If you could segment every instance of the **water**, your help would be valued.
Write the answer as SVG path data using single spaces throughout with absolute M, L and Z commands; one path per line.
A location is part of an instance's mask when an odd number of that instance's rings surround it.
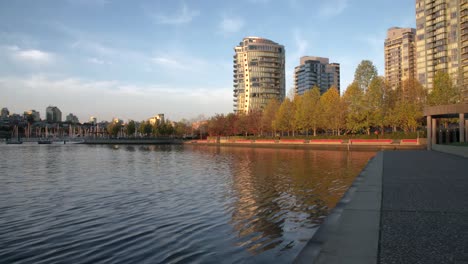
M 0 263 L 272 263 L 290 263 L 365 165 L 374 152 L 357 152 L 198 146 L 99 146 L 77 145 L 39 145 L 26 143 L 22 145 L 0 145 Z

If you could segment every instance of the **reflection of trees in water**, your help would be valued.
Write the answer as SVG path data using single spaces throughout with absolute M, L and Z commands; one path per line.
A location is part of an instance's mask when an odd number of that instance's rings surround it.
M 235 157 L 233 164 L 233 187 L 238 198 L 233 204 L 232 223 L 242 241 L 240 245 L 247 248 L 255 254 L 275 247 L 282 243 L 286 246 L 291 246 L 292 241 L 284 241 L 284 232 L 293 232 L 301 228 L 310 228 L 320 224 L 328 213 L 329 209 L 334 207 L 351 183 L 363 164 L 372 153 L 366 152 L 356 155 L 341 151 L 324 151 L 281 149 L 254 149 L 238 148 L 229 150 Z
M 197 146 L 193 151 L 207 152 L 216 156 L 220 155 L 229 157 L 230 171 L 232 175 L 231 187 L 229 197 L 230 204 L 226 204 L 226 211 L 231 212 L 231 223 L 238 237 L 238 246 L 248 249 L 251 253 L 256 254 L 276 247 L 286 249 L 294 247 L 297 242 L 298 233 L 302 230 L 316 227 L 336 204 L 362 168 L 365 163 L 373 153 L 367 152 L 356 153 L 343 151 L 331 151 L 299 149 L 251 148 L 229 147 L 207 147 Z

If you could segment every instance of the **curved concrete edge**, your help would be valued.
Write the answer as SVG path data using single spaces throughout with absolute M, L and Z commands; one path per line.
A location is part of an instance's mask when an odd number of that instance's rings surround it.
M 467 158 L 468 158 L 468 147 L 458 146 L 443 145 L 437 144 L 433 144 L 432 146 L 432 150 L 445 153 L 461 156 Z
M 369 161 L 367 165 L 355 180 L 340 201 L 327 217 L 320 227 L 295 259 L 294 263 L 377 263 L 378 259 L 380 223 L 380 216 L 382 192 L 383 158 L 385 152 L 378 152 L 374 158 Z

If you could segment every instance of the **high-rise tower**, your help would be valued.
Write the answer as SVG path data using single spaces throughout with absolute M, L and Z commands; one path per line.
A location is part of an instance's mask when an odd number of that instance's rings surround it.
M 389 85 L 394 89 L 402 84 L 402 81 L 415 78 L 416 72 L 416 51 L 415 40 L 416 30 L 413 28 L 406 28 L 392 27 L 387 32 L 387 37 L 385 41 L 385 78 Z
M 433 79 L 436 72 L 440 70 L 448 72 L 452 79 L 456 85 L 460 84 L 461 72 L 462 67 L 461 62 L 460 29 L 460 0 L 416 0 L 416 40 L 417 62 L 417 70 L 418 80 L 431 91 L 433 84 Z
M 329 59 L 320 57 L 309 56 L 305 56 L 300 58 L 300 65 L 295 68 L 295 76 L 294 80 L 295 84 L 295 94 L 301 95 L 308 90 L 312 89 L 314 85 L 320 88 L 321 93 L 325 93 L 328 89 L 334 86 L 340 91 L 340 64 L 336 63 L 329 63 Z
M 259 109 L 263 109 L 270 99 L 276 99 L 282 101 L 285 97 L 285 50 L 283 46 L 270 40 L 258 37 L 246 37 L 235 47 L 234 64 L 234 112 L 239 112 L 247 113 L 252 110 Z

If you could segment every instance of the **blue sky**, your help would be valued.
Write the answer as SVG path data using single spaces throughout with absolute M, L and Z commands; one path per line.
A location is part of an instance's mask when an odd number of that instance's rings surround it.
M 341 64 L 341 82 L 342 92 L 351 83 L 356 67 L 363 58 L 373 61 L 380 74 L 384 74 L 383 44 L 387 29 L 392 26 L 415 27 L 415 2 L 410 0 L 298 0 L 178 1 L 74 0 L 0 1 L 0 107 L 8 107 L 11 112 L 21 113 L 26 110 L 33 109 L 40 111 L 43 118 L 47 105 L 56 105 L 62 110 L 63 116 L 73 112 L 83 121 L 94 115 L 100 120 L 109 120 L 113 117 L 140 120 L 146 119 L 158 113 L 165 113 L 167 118 L 174 120 L 232 112 L 232 64 L 233 48 L 246 36 L 258 36 L 267 38 L 286 46 L 286 90 L 293 88 L 293 71 L 301 56 L 322 56 Z

